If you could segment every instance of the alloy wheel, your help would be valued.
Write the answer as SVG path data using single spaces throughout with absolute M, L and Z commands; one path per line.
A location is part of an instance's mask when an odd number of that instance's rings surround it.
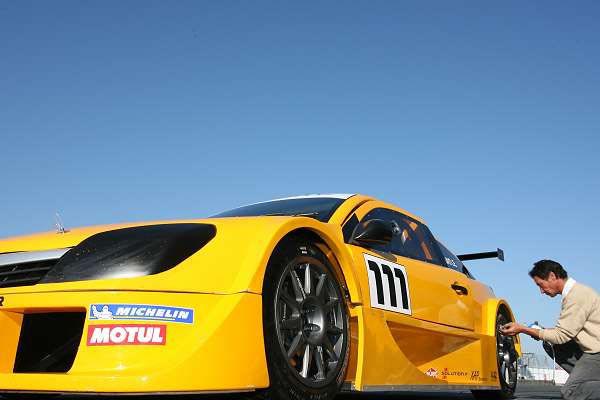
M 498 356 L 498 360 L 499 378 L 503 381 L 505 385 L 511 388 L 515 386 L 517 378 L 517 363 L 518 355 L 516 351 L 513 337 L 502 335 L 499 327 L 506 322 L 502 315 L 499 319 L 498 328 L 496 335 Z
M 326 266 L 317 260 L 307 256 L 297 259 L 286 267 L 278 283 L 275 299 L 275 317 L 277 337 L 282 351 L 296 377 L 303 383 L 311 387 L 324 387 L 333 381 L 341 369 L 348 338 L 348 330 L 343 299 L 339 285 Z

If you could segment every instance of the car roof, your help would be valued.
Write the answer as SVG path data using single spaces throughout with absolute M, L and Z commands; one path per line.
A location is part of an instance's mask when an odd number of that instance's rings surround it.
M 321 198 L 334 198 L 346 200 L 356 194 L 345 194 L 335 193 L 333 194 L 313 194 L 294 196 L 278 198 L 263 201 L 252 203 L 246 204 L 235 208 L 237 208 L 266 203 L 276 201 L 289 200 L 298 199 Z

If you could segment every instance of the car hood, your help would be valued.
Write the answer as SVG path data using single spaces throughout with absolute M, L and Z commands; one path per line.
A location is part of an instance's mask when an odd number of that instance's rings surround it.
M 72 229 L 65 233 L 48 232 L 4 239 L 0 241 L 0 254 L 51 251 L 75 247 L 94 235 L 125 228 L 170 224 L 201 224 L 214 226 L 216 234 L 206 245 L 170 269 L 146 276 L 91 279 L 80 281 L 41 283 L 29 286 L 0 287 L 0 293 L 16 293 L 50 291 L 109 290 L 160 291 L 199 293 L 230 294 L 244 292 L 260 292 L 262 288 L 262 274 L 272 251 L 280 239 L 293 229 L 306 228 L 316 231 L 331 231 L 324 236 L 341 235 L 340 229 L 307 217 L 288 217 L 284 216 L 268 217 L 255 217 L 217 218 L 120 224 L 89 227 Z

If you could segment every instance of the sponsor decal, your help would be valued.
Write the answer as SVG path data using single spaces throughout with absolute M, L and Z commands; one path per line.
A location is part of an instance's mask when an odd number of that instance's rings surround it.
M 367 254 L 363 254 L 368 274 L 370 294 L 371 307 L 410 315 L 412 314 L 410 298 L 408 277 L 404 266 Z
M 166 345 L 166 325 L 159 325 L 137 324 L 135 325 L 88 325 L 87 340 L 87 346 L 116 345 Z
M 0 296 L 0 307 L 4 306 L 4 302 L 5 300 L 4 296 Z
M 449 370 L 448 368 L 444 368 L 444 370 L 442 372 L 442 379 L 447 379 L 449 376 L 454 377 L 467 377 L 468 375 L 469 374 L 465 371 L 461 371 Z
M 194 309 L 156 305 L 126 304 L 92 304 L 90 307 L 89 320 L 136 320 L 159 321 L 163 321 L 190 324 L 194 321 Z
M 453 269 L 458 269 L 458 267 L 453 259 L 449 258 L 450 257 L 445 257 L 446 264 L 450 267 L 455 268 Z
M 471 380 L 480 380 L 480 371 L 476 370 L 472 371 L 471 372 Z
M 492 371 L 494 372 L 491 372 L 491 379 L 493 380 L 497 380 L 498 378 L 497 372 L 496 371 Z
M 438 372 L 437 369 L 433 368 L 429 368 L 426 372 L 426 375 L 430 377 L 436 378 L 438 376 Z

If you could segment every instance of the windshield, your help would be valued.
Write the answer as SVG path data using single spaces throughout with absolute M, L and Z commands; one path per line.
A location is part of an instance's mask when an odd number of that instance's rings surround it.
M 220 213 L 210 218 L 233 217 L 258 216 L 305 216 L 314 218 L 322 222 L 327 222 L 336 210 L 345 200 L 344 198 L 322 197 L 313 197 L 309 198 L 300 198 L 276 200 L 249 205 Z

